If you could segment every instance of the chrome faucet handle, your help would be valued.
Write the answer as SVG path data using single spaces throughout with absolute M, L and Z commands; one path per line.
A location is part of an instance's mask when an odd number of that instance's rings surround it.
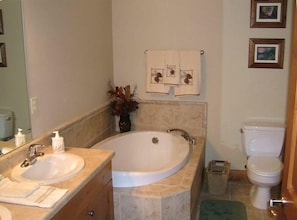
M 43 147 L 46 145 L 40 144 L 32 144 L 29 146 L 29 150 L 36 149 L 39 147 Z
M 29 149 L 29 155 L 32 156 L 36 155 L 41 156 L 45 155 L 44 154 L 43 152 L 38 152 L 38 148 L 40 147 L 44 147 L 46 145 L 38 144 L 32 144 L 30 145 L 28 151 Z

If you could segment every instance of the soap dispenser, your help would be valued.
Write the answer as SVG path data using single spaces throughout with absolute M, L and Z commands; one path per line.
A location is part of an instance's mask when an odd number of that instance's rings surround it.
M 52 132 L 56 135 L 53 137 L 52 138 L 52 144 L 53 152 L 56 153 L 61 153 L 65 151 L 64 140 L 64 138 L 59 135 L 59 131 L 56 131 Z
M 24 143 L 25 145 L 25 136 L 22 132 L 22 129 L 20 128 L 18 128 L 18 131 L 16 135 L 15 133 L 15 143 L 16 147 L 19 147 L 23 145 Z

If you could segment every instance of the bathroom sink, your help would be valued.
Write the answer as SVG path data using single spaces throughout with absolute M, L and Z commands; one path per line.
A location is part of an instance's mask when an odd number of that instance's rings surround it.
M 73 154 L 65 153 L 59 154 L 47 154 L 41 157 L 38 157 L 36 162 L 34 164 L 27 167 L 20 167 L 20 164 L 13 168 L 11 175 L 11 178 L 16 181 L 23 182 L 28 182 L 37 183 L 40 185 L 46 185 L 59 182 L 64 181 L 73 177 L 76 175 L 84 168 L 85 162 L 81 157 Z
M 12 218 L 11 212 L 5 207 L 1 205 L 0 206 L 0 219 L 3 220 L 11 220 Z

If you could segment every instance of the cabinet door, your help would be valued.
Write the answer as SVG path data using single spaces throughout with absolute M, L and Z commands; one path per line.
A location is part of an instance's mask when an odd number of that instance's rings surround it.
M 88 213 L 90 217 L 89 219 L 92 220 L 94 219 L 99 220 L 113 220 L 114 218 L 113 196 L 112 184 L 111 180 L 109 183 L 105 185 L 103 190 L 92 196 L 91 202 L 88 207 L 89 209 Z
M 111 163 L 109 163 L 89 181 L 84 188 L 82 188 L 62 209 L 51 219 L 56 220 L 68 219 L 79 220 L 96 219 L 113 220 L 113 194 L 111 178 Z

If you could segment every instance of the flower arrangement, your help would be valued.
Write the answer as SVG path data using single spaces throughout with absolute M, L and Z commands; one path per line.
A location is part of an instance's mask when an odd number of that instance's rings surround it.
M 110 106 L 112 110 L 112 115 L 120 116 L 123 115 L 128 115 L 132 112 L 136 111 L 138 108 L 139 103 L 138 102 L 134 100 L 136 88 L 136 85 L 132 93 L 130 89 L 130 84 L 124 87 L 120 86 L 121 87 L 116 86 L 116 87 L 111 85 L 109 90 L 108 92 L 110 99 L 112 99 Z

